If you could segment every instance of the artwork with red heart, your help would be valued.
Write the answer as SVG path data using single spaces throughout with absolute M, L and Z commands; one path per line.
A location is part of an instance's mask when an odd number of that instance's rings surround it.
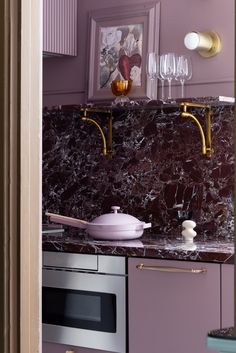
M 141 58 L 140 54 L 134 54 L 130 57 L 124 54 L 120 56 L 118 66 L 120 72 L 126 81 L 130 79 L 130 73 L 133 66 L 135 66 L 140 67 L 141 65 L 142 58 Z

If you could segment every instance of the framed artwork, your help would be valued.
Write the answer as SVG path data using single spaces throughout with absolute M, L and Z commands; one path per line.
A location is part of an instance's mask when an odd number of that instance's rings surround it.
M 90 12 L 89 16 L 90 32 L 89 55 L 87 75 L 88 85 L 88 101 L 100 101 L 111 100 L 115 98 L 111 91 L 111 84 L 112 80 L 119 79 L 132 80 L 132 88 L 129 97 L 141 100 L 150 97 L 150 83 L 146 75 L 146 57 L 148 52 L 158 52 L 159 48 L 160 2 L 147 3 L 102 9 Z

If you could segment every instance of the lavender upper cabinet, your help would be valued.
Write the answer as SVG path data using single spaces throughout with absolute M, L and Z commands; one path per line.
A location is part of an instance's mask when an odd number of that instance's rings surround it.
M 77 0 L 43 0 L 43 52 L 44 56 L 59 56 L 63 55 L 76 56 L 77 54 Z
M 234 325 L 234 266 L 232 265 L 228 265 L 224 264 L 223 266 L 222 264 L 222 327 L 229 327 Z
M 130 258 L 129 261 L 128 289 L 129 293 L 129 353 L 209 353 L 209 351 L 205 346 L 205 341 L 208 331 L 220 327 L 220 264 L 214 264 L 179 261 L 156 260 L 146 259 L 138 259 Z M 200 273 L 180 272 L 188 269 L 205 269 L 207 272 Z M 150 268 L 140 270 L 135 267 L 141 264 Z M 170 272 L 162 272 L 163 269 L 169 268 Z

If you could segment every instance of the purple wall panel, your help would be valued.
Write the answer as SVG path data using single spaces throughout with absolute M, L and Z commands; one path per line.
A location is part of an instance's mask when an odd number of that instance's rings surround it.
M 186 54 L 190 54 L 193 62 L 193 77 L 186 89 L 186 96 L 191 97 L 224 95 L 229 96 L 233 96 L 234 90 L 234 0 L 228 0 L 223 4 L 221 0 L 200 1 L 190 0 L 180 0 L 176 1 L 168 0 L 161 0 L 160 46 L 160 53 L 171 51 Z M 104 8 L 118 6 L 117 0 L 78 0 L 78 56 L 75 58 L 56 58 L 44 59 L 43 77 L 44 87 L 44 106 L 48 106 L 66 104 L 76 104 L 86 102 L 87 93 L 87 87 L 86 74 L 89 69 L 88 56 L 89 43 L 88 38 L 88 12 L 100 8 Z M 203 59 L 198 53 L 189 51 L 184 47 L 183 40 L 186 33 L 193 30 L 202 31 L 209 29 L 217 31 L 221 36 L 223 45 L 222 52 L 213 58 Z M 180 93 L 179 87 L 175 87 L 173 91 L 174 96 L 178 97 Z M 142 0 L 129 0 L 130 5 L 144 2 Z M 126 0 L 119 0 L 119 6 L 128 4 Z

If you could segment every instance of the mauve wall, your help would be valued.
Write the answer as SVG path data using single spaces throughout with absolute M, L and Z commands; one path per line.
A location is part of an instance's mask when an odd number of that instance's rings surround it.
M 234 168 L 233 145 L 233 127 L 234 115 L 233 106 L 219 106 L 214 108 L 212 127 L 212 141 L 215 154 L 209 159 L 201 155 L 201 142 L 199 130 L 191 119 L 179 118 L 179 108 L 174 107 L 164 109 L 164 115 L 159 109 L 147 111 L 140 109 L 136 111 L 124 110 L 114 115 L 113 130 L 113 144 L 114 152 L 112 160 L 101 155 L 101 139 L 95 126 L 81 121 L 79 111 L 72 107 L 44 111 L 43 123 L 43 213 L 47 210 L 53 212 L 90 221 L 100 214 L 110 212 L 111 205 L 119 205 L 124 213 L 132 214 L 141 220 L 152 223 L 152 229 L 144 231 L 146 235 L 155 237 L 159 234 L 177 235 L 181 232 L 181 224 L 177 219 L 177 205 L 182 204 L 184 210 L 193 212 L 193 218 L 197 223 L 197 230 L 199 237 L 233 239 L 233 190 Z M 106 117 L 95 116 L 105 129 Z
M 222 0 L 180 0 L 176 1 L 170 0 L 161 0 L 160 49 L 160 53 L 172 51 L 185 54 L 190 54 L 193 62 L 193 77 L 187 89 L 186 96 L 190 97 L 213 96 L 221 95 L 234 96 L 234 0 L 227 0 L 223 2 Z M 44 59 L 43 74 L 43 84 L 44 100 L 43 105 L 48 106 L 66 104 L 77 104 L 86 101 L 87 93 L 86 71 L 88 68 L 88 58 L 87 53 L 89 42 L 87 35 L 88 23 L 88 12 L 95 9 L 127 5 L 127 0 L 88 0 L 78 0 L 78 56 L 75 58 L 52 58 Z M 206 30 L 215 30 L 220 34 L 223 44 L 223 48 L 221 53 L 214 58 L 204 59 L 195 52 L 190 52 L 184 47 L 183 40 L 186 33 L 193 30 L 203 31 Z M 128 4 L 133 4 L 142 3 L 144 0 L 129 0 Z M 179 96 L 180 90 L 176 88 L 173 93 L 175 96 Z

